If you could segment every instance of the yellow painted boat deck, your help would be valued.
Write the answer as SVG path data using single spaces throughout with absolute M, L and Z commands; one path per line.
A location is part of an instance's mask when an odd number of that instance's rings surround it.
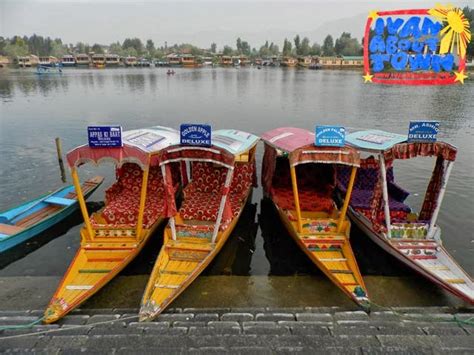
M 364 309 L 368 310 L 370 306 L 367 289 L 361 275 L 353 252 L 349 241 L 350 223 L 347 217 L 343 223 L 343 227 L 340 233 L 337 232 L 337 224 L 339 216 L 339 212 L 336 208 L 331 215 L 323 212 L 317 212 L 301 211 L 302 215 L 302 233 L 298 232 L 297 222 L 292 220 L 291 216 L 295 216 L 297 211 L 285 210 L 281 209 L 277 206 L 280 216 L 290 234 L 297 244 L 320 270 L 337 286 L 349 297 Z
M 171 239 L 171 230 L 169 226 L 165 229 L 164 238 L 164 243 L 147 285 L 142 301 L 140 312 L 140 321 L 148 321 L 153 319 L 157 316 L 191 284 L 211 262 L 222 248 L 229 237 L 237 222 L 241 214 L 233 219 L 224 230 L 219 231 L 215 243 L 211 243 L 212 228 L 208 236 L 196 237 L 182 236 L 178 233 L 176 241 Z M 189 225 L 189 230 L 193 230 L 193 223 L 188 221 Z M 196 222 L 194 226 L 201 226 L 204 224 Z M 182 221 L 178 214 L 175 220 Z M 245 203 L 246 199 L 242 205 L 241 212 Z
M 119 237 L 95 237 L 93 241 L 87 240 L 86 236 L 87 232 L 84 227 L 81 231 L 82 242 L 80 247 L 58 287 L 45 312 L 45 323 L 52 323 L 61 318 L 88 299 L 98 291 L 128 265 L 136 256 L 141 250 L 153 232 L 164 219 L 160 218 L 156 222 L 151 229 L 144 229 L 140 242 L 134 237 L 127 236 Z M 120 232 L 127 233 L 134 233 L 134 229 L 129 231 L 124 229 Z

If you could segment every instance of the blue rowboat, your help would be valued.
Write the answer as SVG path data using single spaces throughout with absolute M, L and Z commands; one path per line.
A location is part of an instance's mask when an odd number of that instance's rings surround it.
M 58 223 L 73 213 L 78 207 L 76 195 L 73 184 L 59 189 L 51 193 L 40 197 L 8 210 L 0 213 L 0 254 L 30 239 L 35 237 L 47 229 Z M 85 198 L 91 195 L 103 181 L 103 177 L 98 176 L 86 181 L 82 185 L 82 190 Z

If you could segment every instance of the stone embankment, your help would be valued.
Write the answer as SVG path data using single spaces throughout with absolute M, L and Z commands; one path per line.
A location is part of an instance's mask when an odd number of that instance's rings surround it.
M 396 353 L 437 354 L 445 353 L 474 354 L 474 327 L 464 322 L 474 316 L 474 309 L 455 309 L 446 307 L 412 308 L 396 308 L 390 311 L 374 311 L 369 315 L 360 311 L 344 311 L 336 307 L 326 308 L 298 308 L 202 309 L 198 308 L 172 309 L 158 317 L 155 322 L 139 323 L 137 317 L 137 309 L 92 309 L 75 311 L 55 325 L 36 325 L 29 329 L 13 328 L 0 330 L 0 352 L 63 354 L 78 353 L 144 353 L 153 352 L 166 354 L 191 353 L 215 353 L 266 354 L 296 352 L 309 353 L 348 353 L 352 354 L 373 353 Z M 0 327 L 21 325 L 34 322 L 42 315 L 42 311 L 0 311 Z

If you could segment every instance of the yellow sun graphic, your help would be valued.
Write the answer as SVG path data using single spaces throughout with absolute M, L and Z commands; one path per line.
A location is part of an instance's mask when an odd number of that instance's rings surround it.
M 429 14 L 445 24 L 443 29 L 440 32 L 441 37 L 440 48 L 440 54 L 444 54 L 449 52 L 453 53 L 456 49 L 457 54 L 462 58 L 465 58 L 467 45 L 471 40 L 471 35 L 469 23 L 462 10 L 451 5 L 445 6 L 437 5 L 436 7 L 428 11 Z

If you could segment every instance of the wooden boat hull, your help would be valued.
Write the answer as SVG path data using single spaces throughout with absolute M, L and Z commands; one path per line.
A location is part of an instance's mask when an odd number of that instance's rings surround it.
M 365 311 L 370 313 L 370 303 L 366 286 L 360 273 L 356 260 L 349 241 L 348 234 L 350 230 L 350 222 L 346 219 L 344 229 L 347 235 L 333 233 L 306 235 L 298 233 L 296 229 L 296 222 L 292 222 L 285 211 L 280 208 L 274 203 L 275 206 L 285 227 L 298 246 L 323 273 L 342 291 L 353 301 Z M 310 223 L 323 221 L 316 218 L 312 218 Z M 330 219 L 326 218 L 325 220 L 332 220 L 335 225 L 338 219 Z
M 24 221 L 26 228 L 16 233 L 0 239 L 0 253 L 4 252 L 26 241 L 35 237 L 66 218 L 78 209 L 77 199 L 76 202 L 68 206 L 61 208 L 58 206 L 49 206 L 45 203 L 41 203 L 31 210 L 32 213 L 27 221 Z M 85 198 L 89 197 L 100 185 L 103 181 L 103 177 L 96 177 L 85 182 L 82 187 L 84 192 Z M 63 197 L 75 195 L 73 186 L 67 186 L 51 195 L 53 196 Z M 46 195 L 21 205 L 11 210 L 19 210 L 23 208 L 27 208 L 39 202 L 47 196 Z M 35 218 L 40 220 L 35 222 Z
M 216 243 L 207 242 L 201 238 L 181 238 L 174 242 L 171 237 L 171 231 L 169 226 L 165 229 L 164 236 L 164 242 L 151 275 L 144 294 L 140 311 L 140 321 L 150 321 L 154 319 L 186 289 L 201 273 L 210 263 L 220 251 L 230 236 L 242 212 L 243 206 L 240 212 L 229 224 L 227 228 L 219 233 Z
M 347 213 L 352 221 L 381 248 L 435 284 L 467 302 L 474 305 L 474 287 L 473 282 L 469 275 L 457 264 L 444 247 L 438 242 L 436 246 L 434 257 L 414 259 L 404 254 L 401 249 L 397 248 L 381 234 L 375 231 L 372 227 L 370 222 L 358 213 L 350 206 Z M 417 243 L 417 240 L 413 240 L 412 243 Z M 450 272 L 456 277 L 451 277 Z M 431 267 L 433 271 L 428 270 Z M 454 281 L 456 282 L 449 282 L 449 280 Z M 394 239 L 395 244 L 397 239 Z M 465 287 L 459 285 L 466 285 Z M 442 276 L 448 276 L 443 278 Z
M 46 310 L 44 323 L 52 323 L 63 317 L 91 297 L 96 293 L 127 266 L 139 253 L 158 226 L 162 223 L 164 219 L 160 217 L 150 229 L 144 231 L 145 235 L 140 243 L 128 241 L 124 243 L 107 243 L 107 237 L 98 239 L 95 243 L 86 242 L 82 242 L 80 248 L 76 254 Z M 81 233 L 86 232 L 81 229 Z

